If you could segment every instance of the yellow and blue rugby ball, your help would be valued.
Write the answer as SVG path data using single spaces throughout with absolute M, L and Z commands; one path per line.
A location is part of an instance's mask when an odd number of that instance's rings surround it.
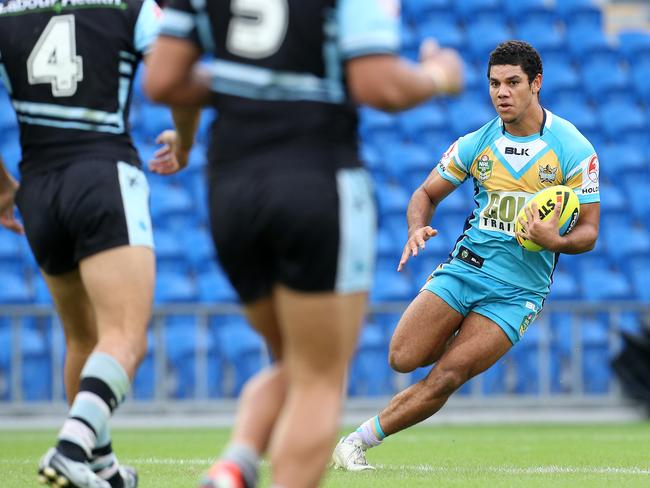
M 544 220 L 553 214 L 557 205 L 561 206 L 561 212 L 558 224 L 558 230 L 560 235 L 564 235 L 570 232 L 574 227 L 578 221 L 580 210 L 580 204 L 577 196 L 571 188 L 563 185 L 557 185 L 541 190 L 531 197 L 521 209 L 516 219 L 515 228 L 516 232 L 520 232 L 522 227 L 519 221 L 520 218 L 527 222 L 527 217 L 525 211 L 526 208 L 531 208 L 533 201 L 537 204 L 540 219 Z M 521 246 L 530 251 L 539 251 L 543 249 L 541 246 L 530 240 L 521 238 L 516 236 L 517 241 Z

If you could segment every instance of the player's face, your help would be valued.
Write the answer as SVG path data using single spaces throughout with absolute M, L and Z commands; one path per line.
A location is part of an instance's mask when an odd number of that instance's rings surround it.
M 515 123 L 520 122 L 523 116 L 528 112 L 532 105 L 537 103 L 537 94 L 541 86 L 541 75 L 539 75 L 530 83 L 526 74 L 520 66 L 510 65 L 495 65 L 491 67 L 489 79 L 490 87 L 490 96 L 493 104 L 498 114 L 505 123 Z

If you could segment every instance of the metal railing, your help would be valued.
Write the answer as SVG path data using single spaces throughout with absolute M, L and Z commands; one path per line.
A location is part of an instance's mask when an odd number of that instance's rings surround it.
M 490 370 L 464 386 L 457 395 L 471 400 L 502 399 L 522 397 L 534 398 L 536 402 L 578 402 L 591 401 L 601 404 L 621 402 L 621 390 L 613 374 L 609 375 L 604 389 L 602 381 L 596 389 L 592 388 L 588 360 L 597 348 L 597 368 L 608 367 L 609 360 L 621 347 L 621 328 L 639 327 L 641 322 L 650 323 L 650 304 L 637 302 L 615 302 L 599 304 L 556 301 L 547 305 L 541 315 L 529 329 L 520 343 Z M 235 305 L 173 304 L 155 308 L 150 331 L 150 351 L 141 370 L 143 377 L 136 376 L 133 398 L 137 402 L 161 404 L 180 401 L 198 403 L 236 397 L 243 378 L 234 378 L 238 373 L 227 356 L 225 344 L 231 340 L 230 332 L 243 328 L 239 307 Z M 0 306 L 0 410 L 20 406 L 63 404 L 65 400 L 62 382 L 65 345 L 59 321 L 52 309 L 38 306 Z M 368 316 L 369 326 L 382 332 L 383 342 L 373 344 L 377 374 L 387 374 L 386 354 L 391 331 L 407 303 L 372 304 Z M 376 395 L 390 395 L 422 377 L 425 372 L 410 374 L 387 373 L 389 385 L 370 393 Z M 264 348 L 253 343 L 247 354 L 257 354 L 257 367 L 267 363 L 268 357 Z M 177 346 L 185 338 L 189 338 L 184 353 L 172 360 L 168 345 Z M 27 387 L 35 381 L 45 388 L 35 394 Z M 594 326 L 597 333 L 595 341 L 586 335 Z M 357 358 L 368 352 L 361 343 Z M 30 346 L 30 339 L 41 344 L 44 348 Z M 178 367 L 191 371 L 181 376 Z M 175 326 L 177 335 L 170 337 L 171 331 Z M 536 377 L 521 378 L 523 374 Z

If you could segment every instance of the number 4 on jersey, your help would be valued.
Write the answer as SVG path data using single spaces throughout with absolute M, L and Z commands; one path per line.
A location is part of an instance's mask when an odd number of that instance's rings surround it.
M 53 97 L 60 97 L 71 96 L 77 91 L 77 83 L 83 79 L 83 69 L 82 58 L 76 54 L 75 19 L 73 15 L 63 15 L 51 18 L 33 49 L 27 61 L 28 78 L 29 84 L 51 83 Z

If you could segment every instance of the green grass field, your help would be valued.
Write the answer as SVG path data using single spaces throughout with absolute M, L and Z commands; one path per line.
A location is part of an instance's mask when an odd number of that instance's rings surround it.
M 388 439 L 384 445 L 369 452 L 368 460 L 378 468 L 376 472 L 352 473 L 330 470 L 323 485 L 327 488 L 344 488 L 490 487 L 566 487 L 575 488 L 598 487 L 618 488 L 629 487 L 650 487 L 650 422 L 641 424 L 570 426 L 559 425 L 491 426 L 429 426 L 413 428 Z M 114 445 L 121 459 L 139 469 L 142 488 L 174 488 L 195 487 L 200 475 L 227 441 L 228 431 L 223 429 L 170 429 L 163 430 L 117 430 L 114 434 Z M 0 431 L 0 487 L 5 488 L 23 488 L 37 485 L 35 474 L 37 459 L 53 443 L 55 431 Z M 264 466 L 262 486 L 268 486 L 268 465 Z

